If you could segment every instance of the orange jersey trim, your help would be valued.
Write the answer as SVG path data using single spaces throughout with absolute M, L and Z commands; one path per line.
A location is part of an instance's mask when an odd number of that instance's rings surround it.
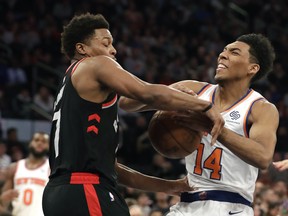
M 208 84 L 206 85 L 201 89 L 200 90 L 197 94 L 199 96 L 201 96 L 208 88 L 212 86 L 211 84 Z
M 263 100 L 264 98 L 262 97 L 260 98 L 258 98 L 254 100 L 250 103 L 249 108 L 246 113 L 244 119 L 243 125 L 243 129 L 245 137 L 249 138 L 249 135 L 247 130 L 248 128 L 248 119 L 251 112 L 253 106 L 255 102 L 260 101 L 258 100 Z

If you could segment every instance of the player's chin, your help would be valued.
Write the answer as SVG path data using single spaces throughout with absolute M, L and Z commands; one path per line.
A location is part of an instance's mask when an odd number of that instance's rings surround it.
M 47 150 L 44 148 L 36 148 L 34 151 L 37 153 L 42 153 L 43 152 Z
M 48 151 L 49 150 L 45 150 L 37 151 L 37 150 L 33 152 L 33 155 L 36 157 L 42 157 L 46 155 L 47 155 Z
M 216 74 L 214 78 L 214 79 L 216 83 L 220 83 L 224 81 L 224 80 L 220 75 Z

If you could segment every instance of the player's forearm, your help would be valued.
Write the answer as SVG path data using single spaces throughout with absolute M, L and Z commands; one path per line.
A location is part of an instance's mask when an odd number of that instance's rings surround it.
M 167 180 L 145 175 L 127 167 L 123 165 L 119 164 L 118 168 L 117 169 L 118 175 L 118 179 L 119 183 L 129 187 L 141 190 L 153 192 L 166 192 L 170 191 L 173 186 L 174 188 L 174 181 Z
M 208 105 L 209 107 L 210 102 L 203 100 L 200 99 L 194 96 L 188 94 L 167 86 L 163 85 L 146 85 L 145 87 L 146 89 L 144 94 L 140 95 L 139 99 L 142 103 L 146 104 L 151 108 L 162 110 L 163 110 L 185 111 L 189 110 L 198 111 L 203 111 Z
M 143 111 L 152 110 L 152 108 L 147 105 L 142 103 L 139 101 L 122 96 L 121 95 L 119 102 L 119 107 L 124 110 L 128 112 L 139 112 Z
M 264 148 L 261 144 L 253 140 L 239 135 L 226 128 L 223 128 L 221 134 L 219 135 L 218 140 L 236 155 L 244 161 L 249 164 L 258 168 L 262 169 L 266 169 L 269 165 L 271 162 L 273 154 L 273 150 L 268 149 Z

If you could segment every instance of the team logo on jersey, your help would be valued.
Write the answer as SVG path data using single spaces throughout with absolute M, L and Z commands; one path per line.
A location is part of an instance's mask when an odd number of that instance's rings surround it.
M 92 125 L 88 126 L 87 129 L 87 133 L 93 132 L 94 133 L 98 135 L 98 127 L 94 126 L 97 125 L 94 123 L 97 123 L 95 122 L 100 123 L 101 119 L 101 117 L 96 113 L 89 115 L 88 118 L 88 122 L 91 122 Z
M 240 118 L 240 116 L 239 111 L 232 111 L 229 115 L 232 120 L 236 120 Z
M 109 193 L 109 194 L 111 201 L 115 201 L 114 195 L 110 192 Z

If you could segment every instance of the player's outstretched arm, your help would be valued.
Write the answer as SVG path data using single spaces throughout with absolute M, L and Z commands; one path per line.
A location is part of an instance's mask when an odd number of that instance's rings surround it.
M 213 121 L 212 136 L 212 142 L 215 142 L 224 125 L 224 121 L 218 110 L 208 102 L 171 87 L 158 84 L 150 84 L 141 80 L 122 68 L 116 61 L 106 56 L 98 56 L 94 57 L 88 58 L 77 67 L 84 71 L 85 71 L 86 77 L 95 81 L 95 85 L 100 84 L 104 87 L 112 90 L 121 95 L 141 102 L 154 109 L 162 110 L 183 111 L 191 110 L 200 112 L 205 111 L 206 115 Z
M 141 101 L 122 96 L 119 101 L 119 107 L 123 109 L 128 112 L 140 112 L 145 111 L 152 110 L 156 109 L 146 104 L 142 103 Z M 179 82 L 171 84 L 169 87 L 171 87 L 180 91 L 188 94 L 192 96 L 196 96 L 196 92 L 200 90 L 206 83 L 189 80 L 184 80 Z M 144 84 L 150 84 L 146 82 L 134 76 L 138 81 L 143 83 Z
M 220 115 L 220 113 L 218 109 L 214 107 L 212 103 L 211 104 L 209 103 L 201 112 L 207 116 L 213 123 L 212 129 L 208 131 L 211 133 L 212 137 L 211 144 L 214 144 L 224 125 L 224 121 Z M 207 83 L 190 80 L 185 80 L 178 82 L 171 85 L 169 87 L 176 89 L 189 96 L 197 99 L 197 96 L 195 92 L 199 92 Z M 150 110 L 152 109 L 152 107 L 146 104 L 141 103 L 141 101 L 139 101 L 129 98 L 125 97 L 121 97 L 119 103 L 120 108 L 130 112 Z M 185 111 L 188 111 L 189 109 L 184 110 Z M 183 111 L 183 110 L 179 110 L 177 111 Z M 220 117 L 221 119 L 218 118 Z
M 109 88 L 119 94 L 129 98 L 137 100 L 144 104 L 148 105 L 154 109 L 167 110 L 181 111 L 188 110 L 201 111 L 205 109 L 209 104 L 209 102 L 202 100 L 165 85 L 157 84 L 152 84 L 145 82 L 141 80 L 122 68 L 119 64 L 112 59 L 106 56 L 98 56 L 94 58 L 89 58 L 81 63 L 87 67 L 84 71 L 92 71 L 94 78 L 97 83 L 100 83 L 104 86 Z
M 130 168 L 116 162 L 115 166 L 118 176 L 119 183 L 129 187 L 141 190 L 153 192 L 164 192 L 171 195 L 180 195 L 180 193 L 187 191 L 191 191 L 195 189 L 192 189 L 194 188 L 189 186 L 188 181 L 186 177 L 181 179 L 175 180 L 167 180 L 151 176 L 145 175 Z
M 211 132 L 212 138 L 212 143 L 214 143 L 224 126 L 224 121 L 218 110 L 209 102 L 171 87 L 165 85 L 155 84 L 150 84 L 141 80 L 122 68 L 115 60 L 107 56 L 88 57 L 80 63 L 75 70 L 72 76 L 72 82 L 78 93 L 82 97 L 87 100 L 95 100 L 95 96 L 98 100 L 102 101 L 107 98 L 99 98 L 99 91 L 105 89 L 105 92 L 115 92 L 120 95 L 140 102 L 154 109 L 172 111 L 194 111 L 205 112 L 208 117 L 213 121 L 213 127 Z

